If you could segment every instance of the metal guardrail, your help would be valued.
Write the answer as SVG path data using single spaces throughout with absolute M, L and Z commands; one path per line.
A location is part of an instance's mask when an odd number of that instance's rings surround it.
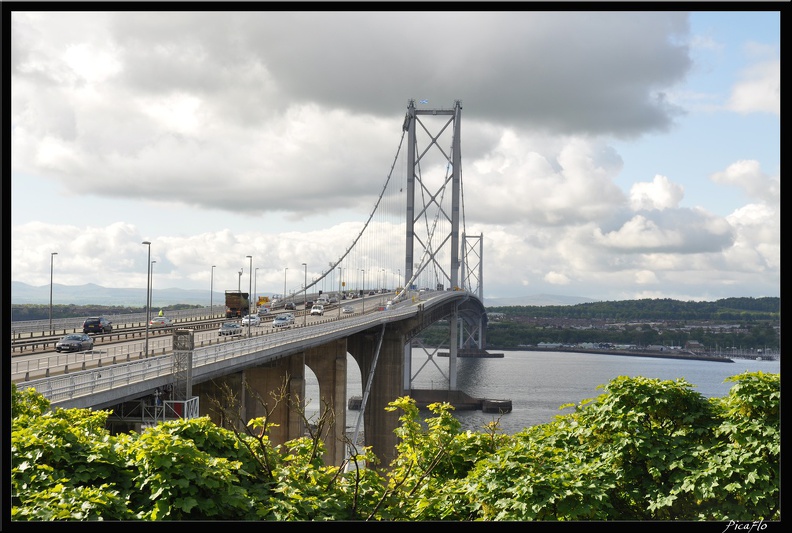
M 34 320 L 30 321 L 11 321 L 11 337 L 16 337 L 20 335 L 47 332 L 50 324 L 49 320 Z M 225 306 L 216 306 L 210 307 L 168 311 L 167 315 L 177 320 L 182 319 L 194 318 L 209 314 L 220 316 L 225 314 Z M 84 317 L 52 319 L 52 332 L 82 330 L 83 323 L 89 316 Z M 114 324 L 137 323 L 146 324 L 146 312 L 139 313 L 102 315 Z M 152 317 L 156 316 L 158 311 L 153 311 Z
M 459 292 L 439 293 L 427 295 L 427 301 L 409 300 L 398 303 L 386 311 L 373 311 L 361 315 L 339 319 L 330 318 L 324 322 L 303 327 L 297 326 L 271 334 L 236 340 L 194 349 L 192 361 L 194 371 L 200 367 L 253 354 L 261 354 L 256 360 L 256 364 L 262 364 L 285 356 L 293 352 L 295 346 L 303 347 L 319 339 L 326 342 L 342 333 L 348 335 L 385 323 L 399 321 L 416 315 L 425 303 L 440 304 L 447 300 L 459 297 Z M 170 375 L 174 372 L 171 354 L 75 372 L 16 383 L 20 389 L 34 388 L 54 404 L 60 404 L 120 387 Z M 172 346 L 172 336 L 169 336 L 166 342 Z

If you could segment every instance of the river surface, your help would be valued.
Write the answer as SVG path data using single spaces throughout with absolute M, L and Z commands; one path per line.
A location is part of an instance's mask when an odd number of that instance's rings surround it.
M 639 376 L 669 380 L 683 378 L 695 386 L 694 390 L 707 397 L 726 396 L 733 384 L 724 379 L 747 371 L 780 372 L 780 360 L 771 361 L 735 358 L 733 363 L 565 352 L 519 351 L 497 351 L 505 357 L 483 359 L 457 358 L 457 387 L 471 396 L 488 399 L 504 399 L 512 401 L 512 412 L 501 416 L 500 425 L 503 431 L 512 434 L 530 426 L 552 422 L 555 415 L 571 413 L 573 408 L 559 410 L 560 405 L 570 403 L 577 404 L 583 400 L 596 397 L 604 391 L 598 387 L 619 376 Z M 448 371 L 448 357 L 434 357 L 429 359 L 423 350 L 415 349 L 412 362 L 413 388 L 442 388 Z M 455 411 L 464 429 L 479 431 L 499 415 L 475 411 Z M 348 355 L 348 396 L 362 395 L 361 377 L 354 359 Z M 311 401 L 307 411 L 319 405 L 317 380 L 309 370 L 306 382 L 306 399 Z M 347 410 L 347 426 L 354 426 L 358 411 Z

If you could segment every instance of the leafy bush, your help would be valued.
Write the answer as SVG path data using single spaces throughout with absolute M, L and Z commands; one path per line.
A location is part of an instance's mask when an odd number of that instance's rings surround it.
M 513 435 L 502 434 L 496 420 L 480 432 L 462 431 L 448 403 L 430 405 L 431 417 L 421 421 L 414 401 L 406 396 L 391 403 L 389 410 L 401 409 L 397 458 L 387 467 L 377 466 L 371 449 L 364 449 L 348 459 L 369 468 L 323 465 L 324 444 L 316 434 L 273 447 L 265 430 L 273 423 L 265 418 L 249 421 L 247 434 L 220 428 L 204 418 L 166 422 L 138 433 L 112 435 L 105 429 L 108 411 L 50 408 L 48 401 L 33 391 L 12 389 L 12 521 L 171 520 L 322 521 L 326 520 L 431 521 L 713 520 L 726 521 L 780 520 L 780 375 L 757 372 L 733 376 L 734 385 L 726 397 L 706 399 L 684 380 L 666 381 L 636 377 L 619 377 L 611 381 L 599 397 L 579 403 L 572 413 L 557 416 L 552 423 L 531 427 Z

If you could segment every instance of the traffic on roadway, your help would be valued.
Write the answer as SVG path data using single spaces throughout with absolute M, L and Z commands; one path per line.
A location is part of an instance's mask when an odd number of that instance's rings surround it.
M 28 342 L 30 348 L 12 352 L 12 381 L 17 382 L 35 379 L 57 372 L 81 370 L 96 366 L 129 361 L 145 357 L 164 354 L 172 351 L 172 332 L 179 328 L 193 329 L 196 346 L 207 346 L 214 343 L 231 341 L 236 339 L 271 334 L 283 330 L 352 317 L 367 313 L 385 310 L 394 304 L 385 295 L 377 295 L 341 301 L 343 305 L 331 304 L 323 309 L 323 314 L 306 313 L 304 309 L 293 311 L 274 311 L 263 317 L 252 315 L 250 320 L 207 316 L 207 309 L 189 311 L 190 316 L 180 316 L 176 312 L 167 317 L 155 317 L 151 320 L 166 318 L 161 326 L 145 328 L 145 313 L 141 321 L 115 318 L 112 322 L 113 331 L 106 333 L 97 333 L 89 336 L 92 342 L 91 348 L 68 352 L 62 345 L 60 350 L 56 349 L 56 343 L 67 336 L 81 331 L 81 321 L 77 319 L 70 320 L 73 331 L 69 332 L 64 328 L 59 335 L 48 335 L 43 331 L 15 335 L 13 344 L 21 346 Z M 225 324 L 233 324 L 234 334 L 223 333 Z M 146 344 L 149 352 L 144 355 Z

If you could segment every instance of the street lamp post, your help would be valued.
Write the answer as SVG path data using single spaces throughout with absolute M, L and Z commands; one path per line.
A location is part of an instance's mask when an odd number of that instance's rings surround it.
M 214 269 L 216 268 L 216 264 L 211 266 L 210 287 L 210 316 L 214 317 L 213 308 L 213 277 Z
M 150 273 L 150 248 L 151 242 L 147 241 L 143 241 L 142 244 L 147 245 L 148 249 L 147 268 L 147 279 L 146 302 L 146 311 L 145 334 L 145 357 L 148 357 L 148 343 L 149 333 L 150 311 L 150 286 L 151 282 Z
M 249 298 L 252 294 L 252 277 L 253 273 L 252 260 L 252 255 L 245 256 L 250 260 L 249 283 Z M 251 335 L 251 321 L 248 317 L 248 337 L 252 336 Z M 251 304 L 249 300 L 248 315 L 250 315 L 251 309 Z
M 285 306 L 285 301 L 287 296 L 286 291 L 286 273 L 288 269 L 288 267 L 285 267 L 284 270 L 284 287 L 283 296 L 284 304 Z
M 340 319 L 341 313 L 341 306 L 342 308 L 341 301 L 342 293 L 341 289 L 342 285 L 342 272 L 341 267 L 338 267 L 339 275 L 339 286 L 338 293 L 336 296 L 337 300 L 338 300 L 337 304 L 338 308 L 338 316 Z
M 238 292 L 242 293 L 241 292 L 241 279 L 243 272 L 243 268 L 241 268 L 238 274 Z
M 50 335 L 52 332 L 52 301 L 53 281 L 54 255 L 57 255 L 57 252 L 51 252 L 51 269 L 50 290 L 49 313 L 49 329 Z
M 307 323 L 307 316 L 308 312 L 307 307 L 307 263 L 302 263 L 302 266 L 304 266 L 304 327 Z

